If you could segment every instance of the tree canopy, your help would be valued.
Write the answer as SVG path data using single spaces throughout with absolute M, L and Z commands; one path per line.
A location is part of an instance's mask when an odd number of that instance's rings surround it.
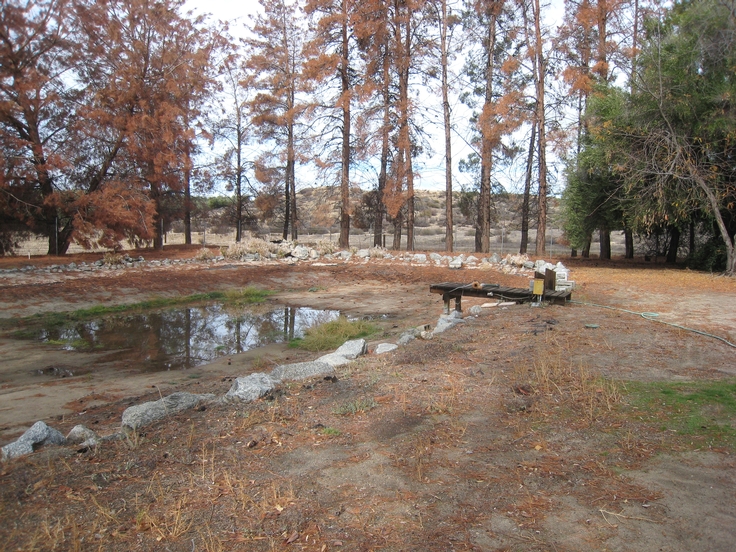
M 586 111 L 587 131 L 580 152 L 571 164 L 566 198 L 568 230 L 574 244 L 580 245 L 593 229 L 627 226 L 643 234 L 665 231 L 677 238 L 686 227 L 705 221 L 705 234 L 719 242 L 724 255 L 724 269 L 731 274 L 735 272 L 734 237 L 736 230 L 736 189 L 734 185 L 736 121 L 733 99 L 736 94 L 736 83 L 733 77 L 736 64 L 736 3 L 717 0 L 698 0 L 678 3 L 662 16 L 650 16 L 644 22 L 646 31 L 628 89 L 609 85 L 595 91 Z M 675 259 L 676 252 L 667 258 Z
M 610 232 L 624 231 L 628 247 L 634 236 L 667 236 L 670 257 L 677 258 L 680 234 L 689 230 L 693 257 L 696 241 L 724 259 L 723 268 L 734 273 L 734 89 L 736 0 L 687 0 L 666 7 L 638 0 L 566 0 L 562 24 L 553 29 L 546 23 L 549 8 L 535 0 L 512 0 L 490 3 L 471 0 L 264 0 L 235 41 L 226 24 L 184 12 L 184 0 L 7 0 L 0 8 L 0 253 L 11 253 L 20 236 L 46 236 L 50 254 L 63 254 L 73 241 L 86 247 L 118 248 L 125 242 L 160 246 L 172 220 L 189 217 L 191 186 L 232 192 L 233 222 L 238 240 L 246 227 L 267 217 L 279 219 L 285 237 L 295 239 L 314 214 L 300 213 L 296 193 L 300 186 L 328 185 L 338 188 L 339 245 L 348 247 L 352 217 L 360 210 L 359 225 L 373 230 L 375 244 L 382 244 L 385 224 L 393 227 L 394 247 L 414 248 L 414 189 L 429 176 L 428 160 L 441 151 L 447 204 L 445 246 L 452 250 L 453 202 L 474 217 L 476 251 L 489 252 L 494 198 L 499 191 L 524 192 L 518 216 L 525 252 L 530 228 L 536 227 L 536 253 L 544 254 L 547 196 L 563 192 L 566 237 L 587 255 L 594 231 L 601 232 L 601 257 L 610 256 Z M 371 192 L 371 201 L 359 206 L 352 189 Z M 464 148 L 457 168 L 453 153 L 458 142 Z

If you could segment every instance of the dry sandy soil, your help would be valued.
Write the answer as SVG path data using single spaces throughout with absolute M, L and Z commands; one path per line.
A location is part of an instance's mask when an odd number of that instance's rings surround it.
M 430 340 L 416 340 L 390 354 L 367 356 L 338 371 L 336 378 L 285 384 L 273 395 L 251 404 L 216 404 L 176 415 L 128 439 L 81 452 L 72 447 L 49 448 L 0 465 L 0 541 L 4 550 L 613 550 L 732 550 L 736 541 L 736 464 L 731 447 L 668 429 L 667 418 L 673 414 L 663 394 L 661 410 L 639 409 L 628 392 L 641 382 L 735 380 L 734 348 L 713 338 L 598 305 L 659 314 L 658 319 L 736 341 L 736 281 L 682 270 L 589 262 L 572 265 L 576 303 L 563 306 L 488 308 L 477 316 L 466 315 L 474 300 L 464 299 L 465 323 Z M 290 305 L 338 309 L 347 314 L 376 317 L 380 330 L 370 344 L 395 340 L 406 328 L 436 321 L 442 310 L 441 297 L 429 294 L 429 284 L 448 281 L 495 283 L 526 288 L 528 276 L 509 276 L 490 270 L 454 270 L 372 260 L 369 264 L 293 265 L 198 264 L 95 273 L 33 274 L 0 280 L 0 317 L 13 319 L 36 313 L 139 301 L 147 298 L 256 285 L 278 292 L 269 300 Z M 95 354 L 52 351 L 55 363 L 75 367 L 75 377 L 40 380 L 28 375 L 49 365 L 49 350 L 0 336 L 0 444 L 8 443 L 39 418 L 65 433 L 80 422 L 104 435 L 117 431 L 123 409 L 177 390 L 225 394 L 233 377 L 318 355 L 281 347 L 225 358 L 189 371 L 140 374 L 135 367 L 99 366 Z M 164 252 L 165 257 L 194 256 L 192 249 L 178 248 Z M 0 269 L 29 261 L 0 259 Z M 35 257 L 32 264 L 59 262 Z

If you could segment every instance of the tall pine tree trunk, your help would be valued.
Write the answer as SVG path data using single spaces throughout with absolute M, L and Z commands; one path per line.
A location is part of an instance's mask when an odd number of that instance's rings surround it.
M 403 151 L 401 167 L 401 179 L 406 178 L 406 185 L 407 199 L 406 203 L 407 241 L 407 250 L 413 250 L 414 218 L 414 201 L 412 155 L 412 142 L 409 123 L 410 112 L 409 81 L 411 60 L 412 20 L 412 13 L 408 6 L 405 6 L 404 20 L 405 30 L 404 41 L 397 41 L 397 46 L 404 51 L 399 57 L 399 90 L 400 126 L 399 149 Z
M 236 131 L 238 132 L 236 151 L 236 184 L 235 188 L 236 194 L 236 242 L 241 242 L 242 238 L 242 223 L 243 219 L 242 204 L 242 180 L 243 176 L 242 159 L 242 147 L 241 138 L 242 134 L 239 123 Z
M 284 194 L 285 206 L 284 219 L 282 237 L 283 240 L 287 240 L 289 235 L 289 225 L 291 218 L 291 199 L 290 195 L 291 193 L 290 174 L 288 162 L 287 163 L 284 186 Z
M 185 245 L 192 245 L 191 222 L 191 212 L 192 208 L 191 195 L 191 175 L 192 171 L 191 150 L 191 145 L 188 138 L 185 143 L 185 159 L 184 182 L 184 223 Z
M 625 259 L 634 259 L 634 244 L 633 233 L 631 229 L 627 227 L 624 228 L 625 248 Z
M 448 57 L 448 39 L 447 0 L 442 0 L 441 9 L 441 23 L 440 36 L 441 42 L 440 46 L 441 50 L 442 84 L 443 119 L 444 123 L 445 145 L 445 187 L 446 221 L 445 246 L 446 251 L 452 252 L 454 247 L 453 236 L 452 187 L 452 160 L 451 137 L 451 116 L 449 98 Z
M 609 260 L 611 259 L 611 251 L 610 230 L 607 228 L 601 228 L 600 231 L 600 259 Z
M 342 56 L 340 70 L 341 86 L 342 122 L 341 180 L 340 184 L 341 192 L 341 213 L 339 247 L 344 248 L 349 248 L 350 212 L 349 192 L 350 184 L 349 180 L 351 155 L 350 150 L 351 114 L 350 82 L 348 53 L 349 43 L 348 21 L 346 0 L 342 1 L 343 20 L 341 30 L 341 52 Z
M 541 13 L 539 0 L 534 0 L 535 10 L 534 16 L 535 34 L 535 59 L 537 71 L 536 93 L 537 107 L 536 119 L 538 127 L 538 171 L 539 175 L 537 231 L 536 240 L 536 255 L 543 255 L 546 251 L 545 239 L 546 235 L 547 211 L 547 178 L 546 155 L 545 84 L 546 65 L 543 55 L 541 28 Z
M 295 146 L 294 125 L 291 121 L 288 126 L 287 149 L 287 165 L 286 170 L 288 175 L 287 179 L 287 183 L 289 187 L 289 206 L 287 210 L 288 215 L 286 219 L 284 240 L 288 237 L 288 227 L 291 226 L 291 240 L 297 240 L 297 223 L 298 219 L 296 205 L 295 166 Z M 292 91 L 290 98 L 290 109 L 293 109 L 294 103 L 294 95 Z
M 493 163 L 493 148 L 490 136 L 490 118 L 481 116 L 481 174 L 476 229 L 475 248 L 476 252 L 486 253 L 490 252 L 490 217 L 491 195 L 491 174 Z M 485 93 L 483 111 L 487 113 L 493 108 L 493 89 L 494 55 L 496 36 L 496 20 L 497 16 L 495 7 L 491 7 L 490 20 L 488 25 L 487 46 L 485 74 Z
M 681 230 L 676 226 L 672 225 L 668 227 L 668 232 L 670 237 L 669 244 L 666 257 L 666 263 L 673 264 L 677 263 L 677 256 L 679 248 L 681 235 Z
M 393 238 L 392 249 L 398 251 L 401 247 L 401 242 L 403 219 L 403 210 L 400 209 L 394 218 L 393 225 Z
M 585 240 L 581 253 L 582 258 L 589 258 L 590 256 L 590 252 L 592 241 L 592 236 L 588 235 Z
M 390 130 L 390 110 L 391 106 L 390 97 L 390 68 L 388 39 L 387 37 L 382 47 L 382 84 L 383 118 L 381 130 L 381 150 L 376 207 L 376 211 L 374 215 L 374 246 L 379 247 L 383 246 L 384 195 L 387 181 L 388 169 Z
M 520 254 L 527 253 L 529 234 L 529 219 L 530 205 L 531 183 L 533 172 L 534 151 L 536 143 L 536 125 L 533 121 L 528 152 L 525 179 L 522 207 L 521 216 L 521 233 Z

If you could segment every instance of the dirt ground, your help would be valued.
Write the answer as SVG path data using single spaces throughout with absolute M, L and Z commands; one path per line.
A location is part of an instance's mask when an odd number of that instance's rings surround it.
M 430 340 L 416 340 L 390 354 L 366 356 L 339 370 L 336 378 L 285 384 L 274 395 L 250 404 L 215 404 L 176 415 L 128 439 L 79 452 L 72 447 L 47 448 L 0 466 L 0 540 L 5 550 L 572 550 L 732 550 L 736 539 L 736 461 L 731 450 L 666 430 L 659 415 L 637 411 L 622 390 L 636 382 L 733 380 L 736 375 L 735 349 L 716 339 L 662 323 L 676 324 L 736 342 L 736 280 L 657 266 L 560 259 L 573 270 L 575 304 L 535 307 L 527 305 L 487 308 L 475 317 L 467 311 L 481 300 L 463 299 L 465 323 Z M 408 327 L 435 323 L 442 311 L 441 297 L 428 293 L 431 282 L 478 282 L 527 287 L 529 276 L 509 276 L 493 270 L 454 270 L 378 260 L 369 262 L 248 265 L 228 262 L 83 273 L 32 273 L 0 279 L 0 317 L 10 319 L 40 313 L 254 285 L 276 291 L 270 302 L 335 309 L 354 316 L 370 316 L 381 328 L 370 344 L 395 341 Z M 234 377 L 319 355 L 278 346 L 227 358 L 187 371 L 143 374 L 133 366 L 102 365 L 95 353 L 52 351 L 0 335 L 0 445 L 11 441 L 39 418 L 65 433 L 80 422 L 105 436 L 118 430 L 123 409 L 177 390 L 225 394 Z M 40 379 L 32 374 L 50 364 L 75 367 L 74 377 Z M 172 247 L 163 257 L 192 257 L 195 250 Z M 28 259 L 0 259 L 0 268 L 29 265 Z M 52 264 L 60 261 L 34 257 L 29 264 Z M 634 313 L 657 313 L 656 322 Z

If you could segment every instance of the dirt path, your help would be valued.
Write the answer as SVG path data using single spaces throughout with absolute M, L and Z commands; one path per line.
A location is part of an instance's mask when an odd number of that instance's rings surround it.
M 339 371 L 337 382 L 322 380 L 286 385 L 274 399 L 246 405 L 213 405 L 202 411 L 188 412 L 149 429 L 136 443 L 115 442 L 81 455 L 69 448 L 51 449 L 2 466 L 0 512 L 5 520 L 0 536 L 12 549 L 195 550 L 269 550 L 287 548 L 316 550 L 731 550 L 736 539 L 734 460 L 731 452 L 688 443 L 643 415 L 638 418 L 598 376 L 628 382 L 725 380 L 735 375 L 734 350 L 713 339 L 617 310 L 575 304 L 534 309 L 526 305 L 489 309 L 429 341 L 417 340 L 386 356 L 370 355 Z M 427 292 L 430 282 L 477 281 L 525 287 L 529 278 L 477 270 L 454 271 L 376 261 L 368 264 L 236 266 L 198 265 L 67 276 L 43 273 L 0 282 L 0 315 L 7 318 L 47 311 L 137 301 L 154 296 L 257 285 L 278 291 L 273 301 L 380 317 L 382 332 L 374 341 L 393 341 L 408 327 L 437 321 L 442 299 Z M 107 434 L 118 428 L 121 409 L 175 389 L 224 394 L 231 379 L 254 367 L 307 358 L 308 354 L 276 347 L 263 354 L 223 359 L 190 373 L 136 374 L 134 368 L 117 375 L 101 371 L 93 355 L 70 354 L 57 363 L 88 369 L 83 375 L 38 384 L 18 375 L 48 361 L 4 337 L 0 342 L 0 361 L 7 376 L 0 390 L 0 419 L 5 443 L 21 424 L 42 418 L 65 432 L 79 422 Z M 640 312 L 657 312 L 660 318 L 735 341 L 736 286 L 733 281 L 689 272 L 583 264 L 573 267 L 577 300 Z M 479 301 L 463 300 L 465 312 Z

